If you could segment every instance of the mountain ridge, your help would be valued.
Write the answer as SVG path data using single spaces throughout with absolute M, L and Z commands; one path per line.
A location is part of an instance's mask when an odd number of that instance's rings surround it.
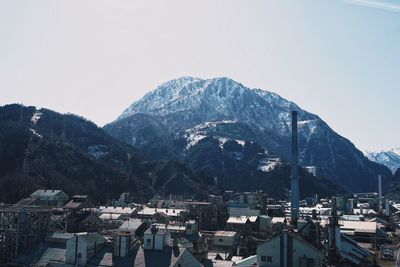
M 391 170 L 394 175 L 396 171 L 396 170 L 400 168 L 400 148 L 394 148 L 389 150 L 365 151 L 364 153 L 370 160 L 378 163 L 387 167 Z
M 199 196 L 207 192 L 207 188 L 213 186 L 213 179 L 203 174 L 193 172 L 177 161 L 151 161 L 135 148 L 119 141 L 107 134 L 104 130 L 93 123 L 76 115 L 62 114 L 43 108 L 37 111 L 36 107 L 13 104 L 0 107 L 0 201 L 14 202 L 26 197 L 35 190 L 41 188 L 60 188 L 70 195 L 77 194 L 87 194 L 96 201 L 104 203 L 118 198 L 119 194 L 129 191 L 134 201 L 146 201 L 156 194 L 183 193 L 193 194 Z
M 299 120 L 300 163 L 304 166 L 316 166 L 321 174 L 353 191 L 364 190 L 374 190 L 376 186 L 376 178 L 379 173 L 383 175 L 384 184 L 389 184 L 392 175 L 388 169 L 370 161 L 347 139 L 333 131 L 326 122 L 316 115 L 303 110 L 293 102 L 287 100 L 276 94 L 260 89 L 251 89 L 229 78 L 204 79 L 185 77 L 166 82 L 136 101 L 125 110 L 118 119 L 103 128 L 118 139 L 138 147 L 143 152 L 149 151 L 147 144 L 153 142 L 161 146 L 172 147 L 179 151 L 176 158 L 190 165 L 188 161 L 188 152 L 184 149 L 189 141 L 184 133 L 205 123 L 210 123 L 218 121 L 231 121 L 231 124 L 218 127 L 218 136 L 221 137 L 254 142 L 273 155 L 278 156 L 287 161 L 290 159 L 290 110 L 298 110 Z M 155 120 L 165 134 L 149 142 L 143 134 L 138 133 L 141 124 L 149 126 L 149 121 L 140 120 L 137 116 L 145 116 L 146 120 Z M 209 127 L 204 131 L 208 137 L 215 135 L 215 129 Z M 153 156 L 162 158 L 162 154 L 148 153 Z M 135 141 L 138 135 L 143 142 L 139 144 Z M 148 127 L 148 132 L 157 132 Z M 177 143 L 182 145 L 173 145 Z

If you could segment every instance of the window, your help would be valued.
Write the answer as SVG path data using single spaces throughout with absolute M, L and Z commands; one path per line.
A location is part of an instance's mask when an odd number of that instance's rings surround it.
M 261 256 L 261 262 L 265 262 L 268 260 L 266 258 L 268 257 L 265 256 Z
M 315 266 L 314 261 L 314 259 L 312 258 L 308 258 L 307 261 L 307 267 L 314 267 Z
M 272 262 L 272 256 L 267 256 L 267 262 Z
M 223 242 L 223 239 L 221 238 L 220 237 L 219 242 Z

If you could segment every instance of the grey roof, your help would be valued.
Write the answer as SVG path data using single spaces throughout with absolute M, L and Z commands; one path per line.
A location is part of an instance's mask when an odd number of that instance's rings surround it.
M 142 220 L 138 219 L 130 219 L 126 221 L 119 227 L 119 230 L 124 231 L 134 231 L 140 227 L 144 222 Z
M 65 242 L 73 237 L 74 237 L 75 234 L 74 233 L 56 232 L 52 232 L 54 233 L 50 233 L 46 238 L 46 240 L 50 242 L 54 240 L 65 240 Z
M 161 267 L 166 267 L 175 266 L 175 265 L 184 253 L 190 253 L 186 248 L 178 247 L 168 247 L 161 251 L 146 251 L 141 248 L 137 251 L 133 266 L 136 267 L 150 267 L 154 266 Z
M 219 237 L 233 237 L 237 235 L 237 232 L 233 231 L 216 231 L 214 234 L 214 236 Z
M 166 233 L 167 231 L 168 233 L 168 229 L 161 229 L 157 228 L 157 230 L 156 234 L 158 235 L 162 235 Z M 152 234 L 152 229 L 150 228 L 146 230 L 145 234 Z
M 38 190 L 37 190 L 30 195 L 33 196 L 40 196 L 38 195 L 45 196 L 54 196 L 60 193 L 62 193 L 66 195 L 62 190 L 52 190 L 40 189 Z

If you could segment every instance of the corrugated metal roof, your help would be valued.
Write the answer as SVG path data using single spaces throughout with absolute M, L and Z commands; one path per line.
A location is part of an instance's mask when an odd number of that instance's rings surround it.
M 100 206 L 99 208 L 99 212 L 102 213 L 109 213 L 126 214 L 131 214 L 136 211 L 136 208 L 134 207 L 126 207 L 108 206 Z
M 142 220 L 138 219 L 130 219 L 126 221 L 119 227 L 119 230 L 126 231 L 134 231 L 140 227 L 144 222 Z
M 214 236 L 223 237 L 233 237 L 238 234 L 236 233 L 238 232 L 233 231 L 216 231 L 214 234 Z
M 157 208 L 151 208 L 145 207 L 143 210 L 139 211 L 138 210 L 138 215 L 145 215 L 152 216 L 157 213 L 163 213 L 167 215 L 172 217 L 176 216 L 180 216 L 181 212 L 182 213 L 186 211 L 183 209 L 175 209 Z
M 230 224 L 244 224 L 248 221 L 252 223 L 253 223 L 257 220 L 258 216 L 232 216 L 228 218 L 227 223 Z
M 340 226 L 341 232 L 350 234 L 353 233 L 359 232 L 360 233 L 375 233 L 377 229 L 378 224 L 376 222 L 364 221 L 353 221 L 339 220 L 339 224 Z M 329 220 L 324 220 L 320 222 L 322 226 L 329 224 Z
M 38 190 L 37 190 L 31 194 L 31 198 L 33 196 L 54 196 L 60 193 L 66 194 L 61 190 L 50 190 L 40 189 Z
M 122 214 L 121 214 L 105 213 L 101 215 L 98 217 L 102 220 L 117 220 L 121 218 L 122 216 Z

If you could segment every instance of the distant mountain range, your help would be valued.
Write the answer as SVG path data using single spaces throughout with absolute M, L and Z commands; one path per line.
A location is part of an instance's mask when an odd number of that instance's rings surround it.
M 370 160 L 378 163 L 383 165 L 387 167 L 391 170 L 393 174 L 400 168 L 400 148 L 395 148 L 390 150 L 384 151 L 374 151 L 376 152 L 370 151 L 366 151 L 365 154 Z
M 102 129 L 86 119 L 75 115 L 58 113 L 44 108 L 40 109 L 13 104 L 0 107 L 0 202 L 14 202 L 28 195 L 38 188 L 61 189 L 70 194 L 87 194 L 98 202 L 109 202 L 123 192 L 129 192 L 135 201 L 144 201 L 155 195 L 182 194 L 204 197 L 208 192 L 229 189 L 241 191 L 252 190 L 263 190 L 273 197 L 283 197 L 288 195 L 290 190 L 290 110 L 298 110 L 299 116 L 300 176 L 300 193 L 302 198 L 316 193 L 325 196 L 344 193 L 348 191 L 376 191 L 378 174 L 382 174 L 384 184 L 400 188 L 387 167 L 369 160 L 348 140 L 334 132 L 327 124 L 316 115 L 303 110 L 293 103 L 273 93 L 258 89 L 250 89 L 228 78 L 221 78 L 204 80 L 190 77 L 185 77 L 164 83 L 125 110 L 120 117 Z
M 115 121 L 105 126 L 104 129 L 113 136 L 121 141 L 132 145 L 153 159 L 175 159 L 184 163 L 193 170 L 200 170 L 211 176 L 217 177 L 220 185 L 228 188 L 248 190 L 272 188 L 280 188 L 285 185 L 278 179 L 274 180 L 275 172 L 290 161 L 290 110 L 297 110 L 299 115 L 299 136 L 300 164 L 317 170 L 318 179 L 326 178 L 350 191 L 377 191 L 377 175 L 382 174 L 384 184 L 389 184 L 393 175 L 389 169 L 370 160 L 348 140 L 335 132 L 319 117 L 302 109 L 295 104 L 274 93 L 259 89 L 251 89 L 228 78 L 203 79 L 184 77 L 164 83 L 127 108 Z M 327 183 L 325 179 L 315 183 L 321 185 Z M 304 178 L 299 184 L 305 183 L 308 178 Z M 304 171 L 303 176 L 308 177 Z
M 87 194 L 96 201 L 104 203 L 113 199 L 117 199 L 122 192 L 130 192 L 134 201 L 145 201 L 157 194 L 184 194 L 202 196 L 214 185 L 214 180 L 203 173 L 195 173 L 179 162 L 167 160 L 154 162 L 150 160 L 134 148 L 115 139 L 93 123 L 75 115 L 65 115 L 46 109 L 39 109 L 14 104 L 0 107 L 0 202 L 12 203 L 27 196 L 38 188 L 53 189 L 61 189 L 70 195 L 77 194 Z
M 400 167 L 395 173 L 393 177 L 392 181 L 385 195 L 386 196 L 390 197 L 391 199 L 399 201 L 400 199 Z

